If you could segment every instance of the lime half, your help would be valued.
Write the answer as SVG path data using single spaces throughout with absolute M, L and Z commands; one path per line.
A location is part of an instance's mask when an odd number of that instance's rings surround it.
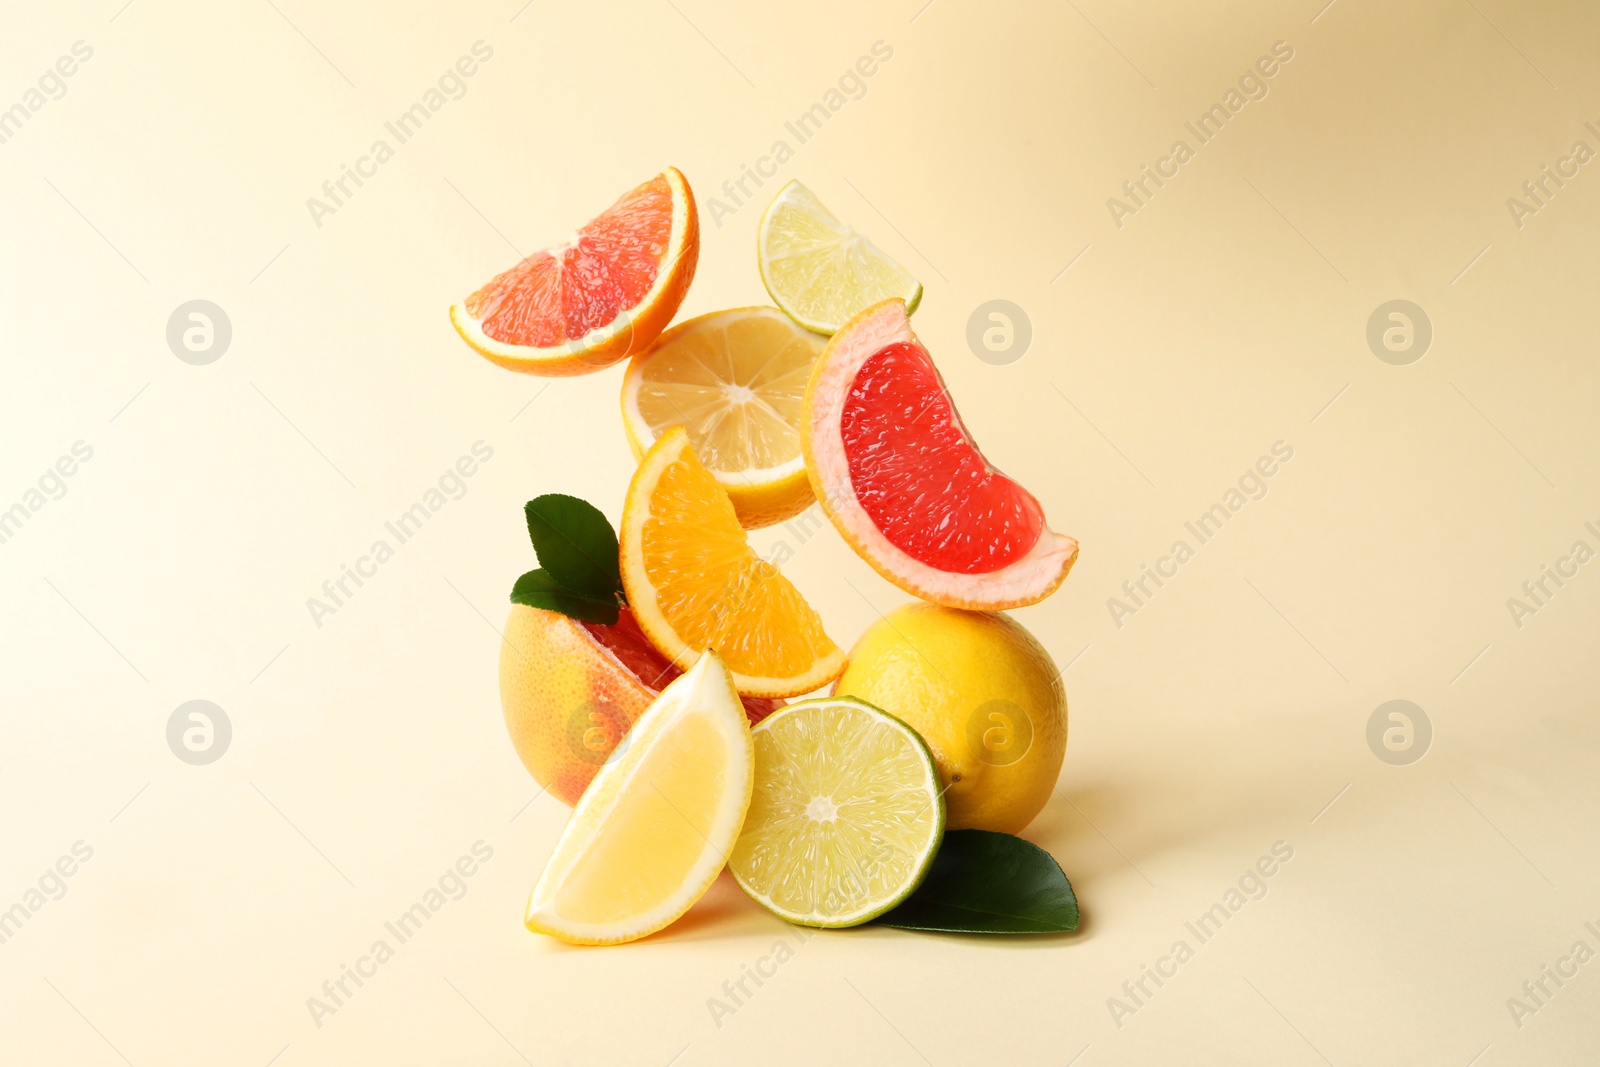
M 827 697 L 792 703 L 769 716 L 751 731 L 755 749 L 755 786 L 746 819 L 728 865 L 741 887 L 756 901 L 791 923 L 820 927 L 849 927 L 877 917 L 903 901 L 923 881 L 942 839 L 945 821 L 941 781 L 927 746 L 913 729 L 880 709 L 857 699 Z
M 883 300 L 899 297 L 905 301 L 908 313 L 916 309 L 922 294 L 922 285 L 898 263 L 867 239 L 833 215 L 804 184 L 791 180 L 776 196 L 763 214 L 758 233 L 758 262 L 763 282 L 776 304 L 799 324 L 812 331 L 831 335 L 858 312 Z

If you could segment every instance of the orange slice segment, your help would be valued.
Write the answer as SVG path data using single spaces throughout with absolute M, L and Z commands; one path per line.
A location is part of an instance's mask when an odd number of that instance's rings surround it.
M 646 348 L 670 321 L 686 293 L 696 267 L 699 243 L 698 219 L 692 192 L 680 171 L 672 167 L 630 191 L 579 230 L 567 243 L 535 252 L 451 308 L 452 324 L 467 343 L 491 361 L 513 370 L 547 376 L 569 376 L 598 370 Z
M 645 455 L 628 489 L 621 526 L 621 572 L 629 604 L 643 632 L 661 652 L 683 669 L 709 647 L 720 653 L 741 695 L 785 698 L 814 690 L 837 678 L 845 667 L 845 655 L 825 633 L 819 616 L 774 565 L 761 559 L 749 545 L 728 494 L 697 458 L 686 431 L 680 426 L 667 429 Z

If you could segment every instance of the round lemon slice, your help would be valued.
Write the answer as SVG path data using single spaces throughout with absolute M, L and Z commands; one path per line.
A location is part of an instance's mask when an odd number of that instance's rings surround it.
M 945 819 L 940 778 L 926 744 L 915 731 L 895 717 L 858 699 L 827 697 L 797 702 L 783 707 L 754 728 L 755 788 L 742 832 L 729 860 L 729 868 L 743 889 L 760 904 L 792 923 L 820 927 L 849 927 L 876 918 L 906 899 L 923 880 L 943 838 Z
M 635 940 L 669 925 L 701 898 L 721 870 L 743 823 L 753 783 L 753 750 L 744 710 L 725 667 L 715 652 L 705 652 L 693 667 L 663 689 L 581 796 L 528 902 L 526 927 L 577 944 L 612 944 Z
M 922 296 L 922 286 L 908 271 L 865 237 L 835 217 L 805 185 L 793 180 L 780 191 L 765 211 L 758 230 L 758 264 L 763 281 L 774 302 L 799 324 L 817 333 L 832 334 L 864 308 L 893 297 L 904 299 L 909 313 L 915 310 Z
M 707 314 L 674 326 L 631 362 L 623 382 L 621 400 L 624 428 L 638 459 L 673 425 L 685 426 L 700 461 L 729 495 L 743 527 L 754 528 L 787 520 L 807 508 L 815 499 L 805 472 L 799 427 L 803 396 L 824 339 L 805 330 L 773 307 L 746 307 Z

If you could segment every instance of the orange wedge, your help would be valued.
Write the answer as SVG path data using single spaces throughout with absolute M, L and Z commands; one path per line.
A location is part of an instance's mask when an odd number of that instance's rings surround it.
M 561 245 L 540 250 L 498 275 L 451 310 L 451 320 L 460 336 L 476 351 L 504 368 L 545 376 L 571 376 L 599 370 L 648 347 L 672 319 L 694 276 L 699 246 L 698 218 L 692 192 L 683 174 L 671 167 L 630 191 Z
M 622 579 L 630 608 L 645 635 L 669 659 L 685 670 L 709 647 L 722 657 L 741 695 L 785 698 L 810 692 L 839 677 L 847 657 L 825 633 L 819 616 L 772 563 L 761 559 L 749 545 L 728 494 L 698 459 L 684 427 L 667 429 L 644 455 L 628 489 L 622 517 L 620 558 Z

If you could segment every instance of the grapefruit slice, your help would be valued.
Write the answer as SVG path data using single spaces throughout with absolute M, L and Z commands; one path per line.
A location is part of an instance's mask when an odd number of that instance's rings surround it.
M 575 804 L 628 731 L 667 685 L 683 672 L 651 645 L 626 607 L 613 625 L 584 622 L 539 608 L 513 603 L 501 647 L 499 671 L 503 715 L 513 745 L 527 770 L 549 793 L 569 806 Z M 743 698 L 746 717 L 755 724 L 773 711 L 782 701 Z
M 877 303 L 855 316 L 833 336 L 816 365 L 806 393 L 802 433 L 808 473 L 817 499 L 843 537 L 881 575 L 909 593 L 944 606 L 994 611 L 1036 603 L 1058 588 L 1078 556 L 1077 541 L 1047 529 L 1040 504 L 1028 491 L 988 463 L 965 428 L 926 349 L 911 331 L 906 303 L 898 298 Z
M 451 308 L 451 320 L 461 337 L 481 355 L 508 369 L 545 376 L 568 376 L 592 372 L 645 349 L 670 322 L 688 289 L 696 267 L 699 244 L 698 218 L 692 192 L 683 174 L 671 167 L 630 191 L 578 231 L 567 243 L 535 252 Z

